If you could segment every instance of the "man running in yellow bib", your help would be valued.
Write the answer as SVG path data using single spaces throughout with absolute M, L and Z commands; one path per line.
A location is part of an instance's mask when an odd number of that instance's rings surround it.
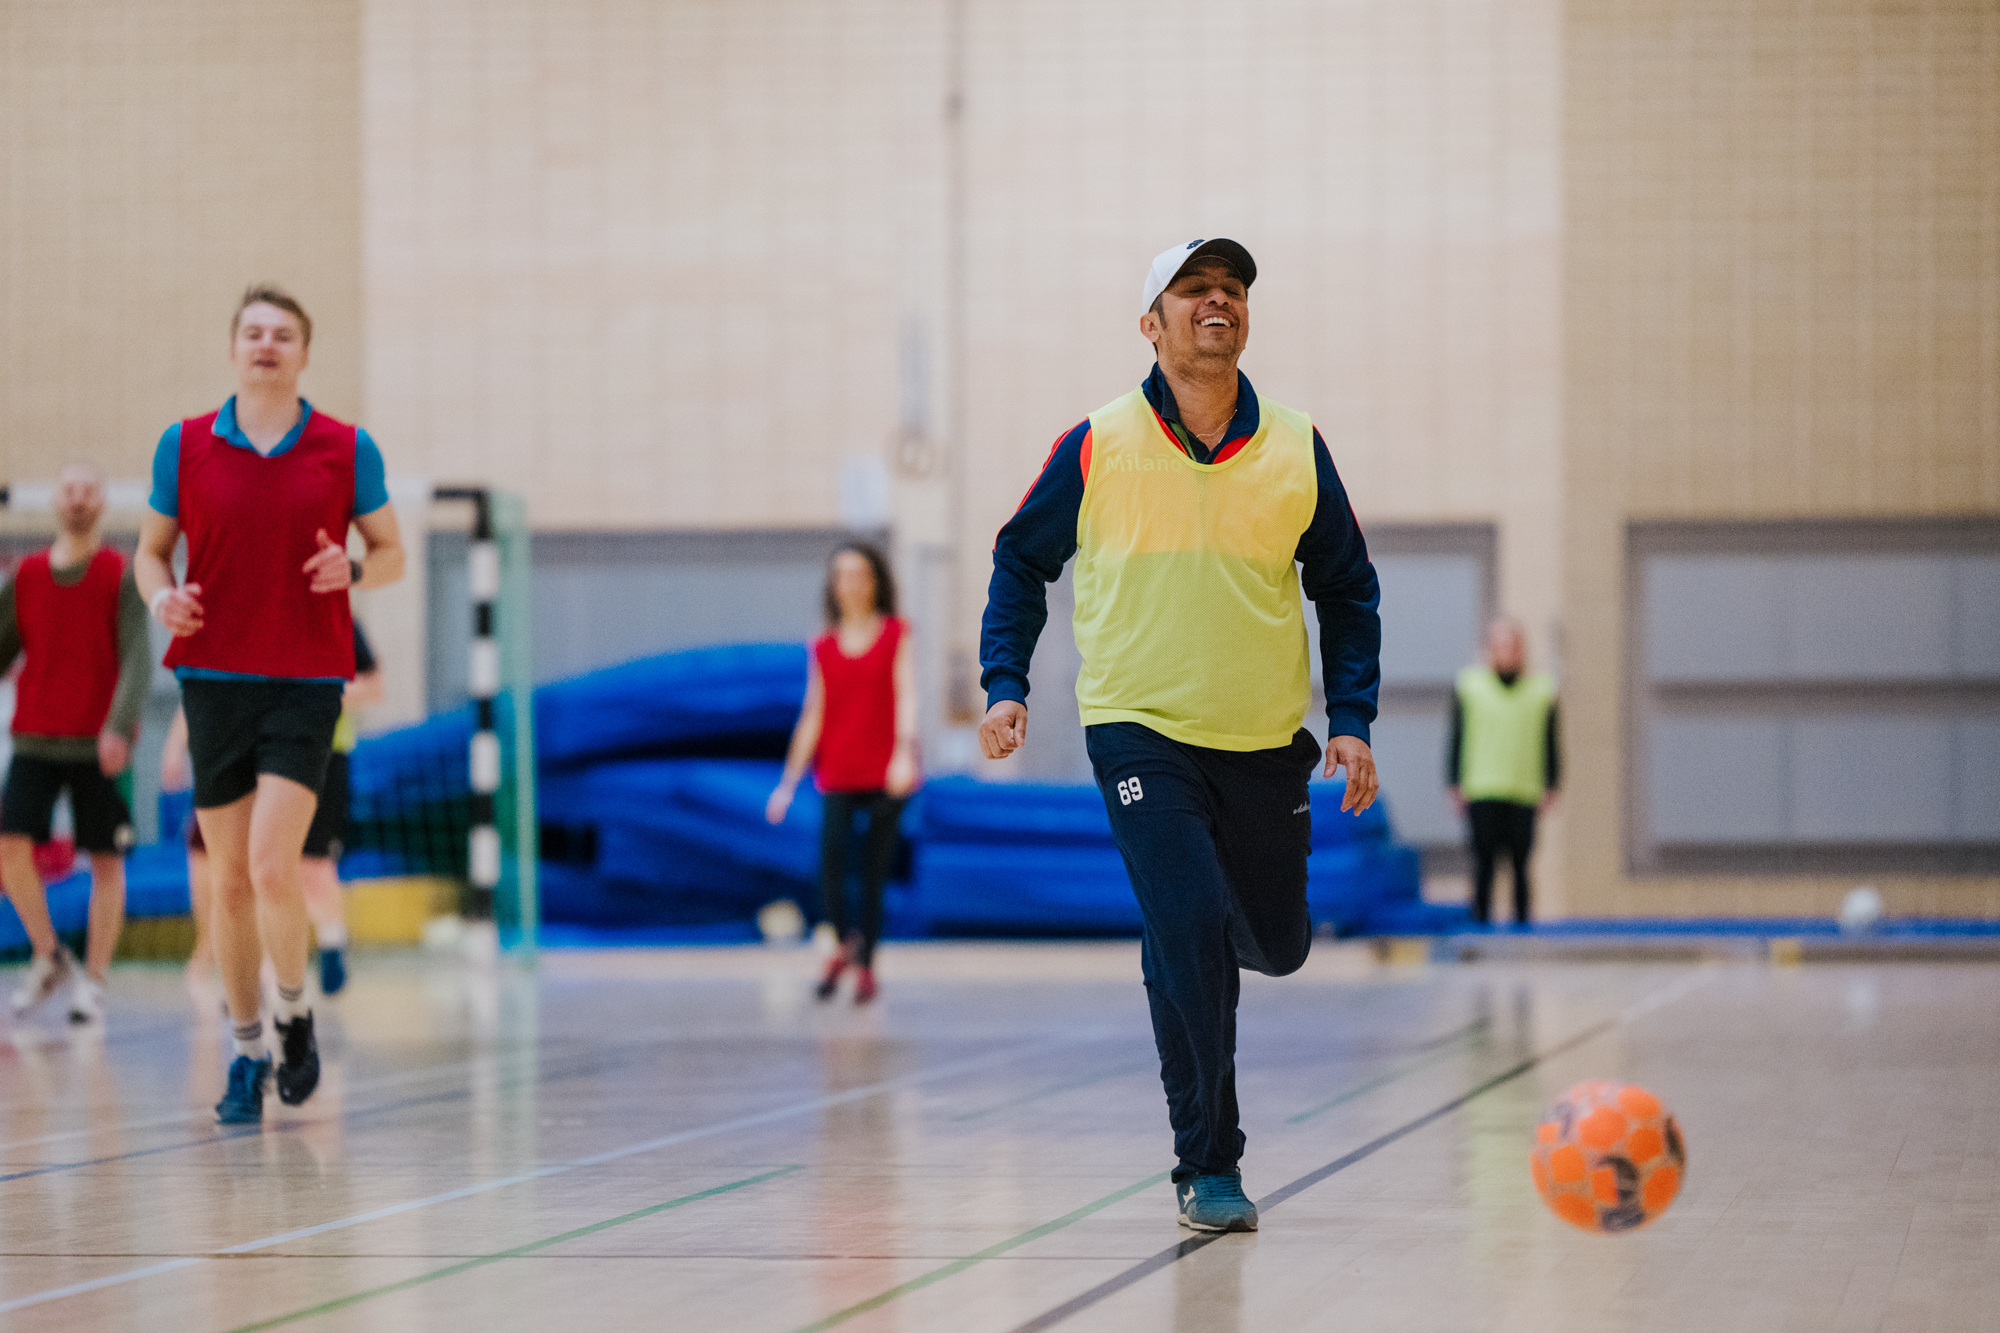
M 1379 785 L 1368 741 L 1379 681 L 1378 582 L 1327 446 L 1307 416 L 1258 395 L 1236 366 L 1246 342 L 1254 260 L 1240 243 L 1216 238 L 1173 248 L 1154 260 L 1144 286 L 1140 327 L 1158 357 L 1147 380 L 1061 437 L 1020 509 L 998 535 L 980 650 L 990 708 L 979 730 L 983 753 L 999 760 L 1026 742 L 1029 659 L 1047 617 L 1046 588 L 1074 555 L 1075 637 L 1083 662 L 1076 689 L 1094 770 L 1143 918 L 1142 962 L 1178 1161 L 1173 1173 L 1180 1223 L 1201 1231 L 1256 1230 L 1258 1213 L 1243 1191 L 1233 1056 L 1240 967 L 1279 977 L 1302 967 L 1313 936 L 1306 896 L 1310 825 L 1308 785 L 1321 750 L 1302 722 L 1311 697 L 1303 591 L 1316 605 L 1330 726 L 1324 773 L 1347 770 L 1343 811 L 1368 808 Z

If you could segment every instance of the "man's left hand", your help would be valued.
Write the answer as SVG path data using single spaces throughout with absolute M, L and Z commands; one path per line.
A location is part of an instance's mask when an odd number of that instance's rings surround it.
M 323 528 L 316 533 L 318 549 L 315 555 L 304 564 L 303 571 L 309 576 L 311 590 L 316 593 L 332 593 L 346 590 L 351 587 L 354 581 L 346 549 L 333 541 Z
M 100 733 L 97 739 L 98 756 L 101 770 L 106 777 L 115 777 L 126 769 L 131 760 L 131 741 L 113 731 L 106 730 Z
M 1359 813 L 1371 806 L 1379 791 L 1379 781 L 1370 746 L 1356 736 L 1332 736 L 1327 747 L 1324 775 L 1331 779 L 1337 769 L 1344 768 L 1347 774 L 1346 785 L 1341 808 L 1343 812 Z

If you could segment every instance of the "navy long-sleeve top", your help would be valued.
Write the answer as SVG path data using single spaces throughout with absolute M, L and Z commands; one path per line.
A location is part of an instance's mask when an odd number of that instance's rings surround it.
M 1047 619 L 1046 585 L 1057 580 L 1077 548 L 1078 515 L 1084 492 L 1088 418 L 1060 437 L 1019 509 L 998 534 L 981 639 L 982 684 L 990 706 L 1002 700 L 1026 701 L 1031 654 Z M 1314 516 L 1297 549 L 1302 589 L 1316 606 L 1330 733 L 1367 739 L 1377 710 L 1380 642 L 1379 587 L 1362 534 L 1322 436 L 1315 427 L 1313 443 L 1319 494 Z M 1220 444 L 1211 452 L 1180 424 L 1178 408 L 1157 364 L 1143 385 L 1144 394 L 1169 431 L 1199 463 L 1223 461 L 1255 434 L 1260 418 L 1257 396 L 1240 371 L 1236 410 Z

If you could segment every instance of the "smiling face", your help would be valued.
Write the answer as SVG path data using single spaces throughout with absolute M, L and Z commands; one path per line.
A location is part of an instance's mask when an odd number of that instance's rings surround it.
M 276 306 L 256 301 L 241 310 L 232 339 L 231 358 L 243 390 L 277 389 L 295 392 L 297 380 L 309 360 L 305 332 L 297 316 Z
M 1162 293 L 1154 308 L 1141 317 L 1141 332 L 1152 342 L 1163 365 L 1185 366 L 1203 362 L 1225 362 L 1232 368 L 1247 343 L 1248 323 L 1247 289 L 1233 267 L 1219 258 L 1205 257 L 1191 262 Z

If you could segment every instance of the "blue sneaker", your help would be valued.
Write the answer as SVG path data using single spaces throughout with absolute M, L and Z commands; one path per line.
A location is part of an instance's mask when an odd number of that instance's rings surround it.
M 322 948 L 320 952 L 320 968 L 321 990 L 324 995 L 331 996 L 338 993 L 345 985 L 347 977 L 344 961 L 344 950 L 340 948 Z
M 1259 1227 L 1256 1207 L 1243 1192 L 1240 1173 L 1232 1172 L 1224 1174 L 1202 1174 L 1175 1183 L 1180 1225 L 1196 1230 L 1216 1232 L 1255 1231 Z
M 238 1055 L 229 1067 L 227 1092 L 216 1108 L 218 1124 L 251 1124 L 261 1122 L 265 1079 L 271 1071 L 272 1063 L 269 1057 L 260 1060 Z

